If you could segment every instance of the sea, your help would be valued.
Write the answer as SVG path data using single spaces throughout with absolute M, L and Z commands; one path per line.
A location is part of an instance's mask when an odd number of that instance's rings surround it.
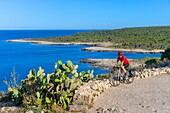
M 78 71 L 78 72 L 83 71 L 94 70 L 94 76 L 99 75 L 97 74 L 107 73 L 110 71 L 98 68 L 94 68 L 89 65 L 91 64 L 85 63 L 80 63 L 81 60 L 88 58 L 111 58 L 109 59 L 117 58 L 117 52 L 89 52 L 83 51 L 80 49 L 90 46 L 82 45 L 44 45 L 29 43 L 22 43 L 6 42 L 6 40 L 16 39 L 31 38 L 47 38 L 57 36 L 67 36 L 72 35 L 79 32 L 87 32 L 90 30 L 0 30 L 0 91 L 7 91 L 7 87 L 3 82 L 3 80 L 6 80 L 10 81 L 11 77 L 11 73 L 12 73 L 14 69 L 16 73 L 16 76 L 18 76 L 18 81 L 20 84 L 20 80 L 25 79 L 30 70 L 33 69 L 38 70 L 38 67 L 42 67 L 45 71 L 46 74 L 51 73 L 54 71 L 53 67 L 56 62 L 60 60 L 64 63 L 65 63 L 69 60 L 73 62 L 75 64 L 79 66 Z M 159 57 L 162 55 L 160 54 L 151 54 L 147 53 L 143 54 L 137 53 L 131 53 L 125 52 L 124 54 L 127 58 L 131 59 L 134 58 L 155 57 Z

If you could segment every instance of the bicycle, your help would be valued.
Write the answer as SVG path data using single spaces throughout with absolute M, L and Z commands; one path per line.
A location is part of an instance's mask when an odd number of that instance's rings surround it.
M 111 85 L 116 87 L 117 86 L 121 84 L 119 83 L 124 83 L 129 84 L 133 82 L 134 80 L 135 74 L 135 70 L 133 69 L 128 69 L 130 70 L 126 69 L 127 71 L 127 73 L 126 74 L 122 73 L 122 71 L 121 67 L 117 66 L 119 67 L 113 67 L 113 69 L 117 68 L 118 70 L 116 76 L 114 76 L 114 75 L 109 78 L 110 80 Z

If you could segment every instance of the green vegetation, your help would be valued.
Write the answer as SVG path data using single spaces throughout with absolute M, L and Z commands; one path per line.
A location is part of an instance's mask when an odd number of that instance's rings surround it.
M 111 43 L 111 47 L 118 48 L 131 48 L 138 49 L 136 48 L 145 49 L 165 49 L 169 47 L 170 47 L 170 26 L 160 26 L 158 27 L 147 27 L 131 28 L 127 28 L 112 30 L 101 30 L 88 32 L 78 33 L 74 34 L 76 35 L 61 37 L 44 38 L 34 39 L 37 40 L 43 41 L 60 42 L 91 42 L 95 43 L 102 42 L 109 42 Z
M 166 51 L 162 53 L 161 57 L 162 61 L 164 59 L 168 59 L 170 62 L 170 48 L 168 48 L 165 50 Z
M 145 64 L 148 65 L 156 64 L 156 63 L 160 62 L 160 59 L 158 58 L 147 58 L 149 59 L 145 60 Z
M 96 76 L 96 80 L 99 80 L 108 79 L 113 75 L 110 73 L 106 74 L 98 74 L 100 75 Z
M 11 88 L 15 89 L 19 88 L 19 83 L 18 82 L 19 74 L 18 76 L 15 70 L 15 68 L 13 68 L 13 72 L 12 70 L 10 81 L 7 81 L 5 77 L 5 80 L 2 81 L 7 85 L 8 88 Z M 9 90 L 10 89 L 8 89 L 8 90 Z
M 144 58 L 144 59 L 146 66 L 147 67 L 151 68 L 152 67 L 157 67 L 155 68 L 160 67 L 170 66 L 170 61 L 169 63 L 170 59 L 170 48 L 168 48 L 165 50 L 166 51 L 162 53 L 161 58 Z
M 88 70 L 90 71 L 87 72 L 83 71 L 79 73 L 77 71 L 78 65 L 74 65 L 71 61 L 67 61 L 67 62 L 68 63 L 64 64 L 60 61 L 59 61 L 55 64 L 54 68 L 54 72 L 46 75 L 44 72 L 44 68 L 43 70 L 40 66 L 38 71 L 37 73 L 34 69 L 30 71 L 25 80 L 21 80 L 21 86 L 19 87 L 11 87 L 11 85 L 8 85 L 10 83 L 7 81 L 3 81 L 7 84 L 9 94 L 11 94 L 11 98 L 15 105 L 20 105 L 26 108 L 30 108 L 32 106 L 43 109 L 44 112 L 49 112 L 49 110 L 56 112 L 61 111 L 61 109 L 69 109 L 69 104 L 71 104 L 76 89 L 85 82 L 87 82 L 91 79 L 93 79 L 93 71 Z M 15 79 L 14 82 L 16 81 Z
M 143 60 L 145 61 L 146 67 L 147 68 L 155 68 L 166 67 L 170 67 L 170 61 L 169 63 L 170 59 L 170 48 L 169 48 L 165 50 L 166 51 L 162 53 L 161 58 L 144 58 Z

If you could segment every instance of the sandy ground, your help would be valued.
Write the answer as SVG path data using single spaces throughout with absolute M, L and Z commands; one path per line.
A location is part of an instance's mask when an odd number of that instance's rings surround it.
M 160 76 L 156 76 L 143 79 L 136 80 L 131 84 L 120 84 L 120 86 L 116 87 L 111 87 L 111 88 L 107 90 L 96 99 L 95 100 L 93 108 L 89 110 L 89 113 L 94 113 L 98 112 L 95 110 L 100 108 L 107 109 L 115 109 L 115 108 L 119 111 L 115 113 L 170 113 L 170 75 L 158 75 Z
M 90 43 L 84 42 L 56 42 L 42 41 L 29 40 L 23 39 L 16 39 L 12 40 L 6 40 L 6 42 L 28 42 L 38 44 L 51 45 L 86 45 L 93 46 L 102 45 L 103 43 L 96 43 L 88 42 Z M 108 43 L 104 43 L 105 45 L 110 45 Z

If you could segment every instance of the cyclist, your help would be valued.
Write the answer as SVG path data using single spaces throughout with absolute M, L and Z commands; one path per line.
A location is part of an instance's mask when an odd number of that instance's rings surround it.
M 126 69 L 124 69 L 128 67 L 130 63 L 124 55 L 123 57 L 123 53 L 124 52 L 120 51 L 118 53 L 117 63 L 119 67 L 120 66 L 123 71 L 124 74 L 126 74 Z

